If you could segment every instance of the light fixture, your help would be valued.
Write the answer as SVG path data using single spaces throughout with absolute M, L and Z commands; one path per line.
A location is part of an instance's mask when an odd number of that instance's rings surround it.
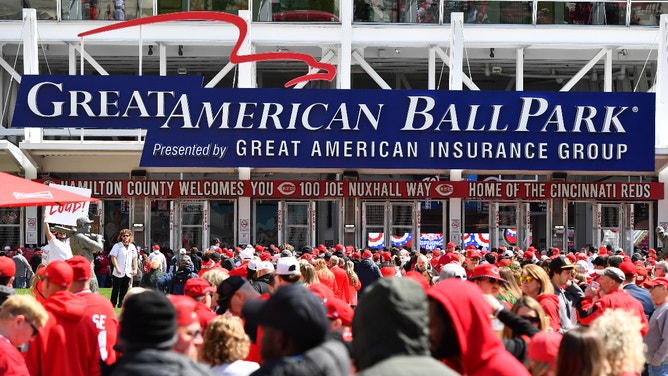
M 178 54 L 179 56 L 183 56 L 184 52 L 183 54 L 183 47 L 184 46 L 180 45 L 178 47 Z
M 178 74 L 181 75 L 186 75 L 187 73 L 187 68 L 183 66 L 178 66 L 177 71 Z
M 490 58 L 494 58 L 495 56 L 494 52 L 495 50 L 494 48 L 490 48 L 490 52 L 489 56 Z
M 395 48 L 395 52 L 396 54 L 400 54 L 400 52 L 399 48 Z
M 153 55 L 153 47 L 154 46 L 150 45 L 148 47 L 148 54 L 149 56 Z

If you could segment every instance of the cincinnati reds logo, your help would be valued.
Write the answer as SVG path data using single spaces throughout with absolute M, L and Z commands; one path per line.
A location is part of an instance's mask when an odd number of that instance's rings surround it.
M 297 77 L 289 81 L 284 85 L 286 88 L 302 82 L 321 80 L 332 81 L 336 73 L 336 67 L 331 64 L 319 62 L 312 56 L 304 53 L 283 51 L 259 53 L 247 55 L 238 55 L 239 50 L 248 33 L 248 26 L 243 18 L 229 13 L 206 11 L 198 11 L 194 12 L 179 12 L 139 18 L 127 21 L 116 23 L 77 34 L 80 38 L 105 32 L 136 26 L 175 21 L 219 21 L 233 24 L 239 31 L 239 36 L 230 54 L 230 62 L 234 64 L 278 60 L 287 60 L 302 61 L 308 65 L 307 73 L 311 67 L 325 72 L 310 73 Z
M 294 194 L 296 191 L 296 185 L 290 182 L 282 182 L 277 188 L 278 191 L 282 194 L 288 196 Z

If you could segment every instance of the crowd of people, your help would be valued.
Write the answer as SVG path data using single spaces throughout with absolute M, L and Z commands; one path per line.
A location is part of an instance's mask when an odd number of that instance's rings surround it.
M 31 264 L 7 253 L 0 261 L 0 375 L 407 375 L 412 374 L 465 375 L 522 375 L 593 376 L 668 375 L 668 262 L 659 259 L 653 249 L 628 254 L 610 247 L 588 247 L 575 251 L 497 248 L 489 250 L 447 244 L 443 249 L 357 249 L 343 245 L 294 248 L 291 244 L 226 248 L 216 238 L 204 252 L 194 247 L 173 253 L 155 244 L 148 253 L 135 245 L 132 232 L 124 228 L 109 252 L 96 255 L 94 263 L 82 256 L 66 252 L 67 236 L 54 235 L 48 242 L 60 241 L 36 269 L 30 286 L 34 296 L 14 294 L 11 286 L 18 280 L 17 271 Z M 91 291 L 91 281 L 102 263 L 108 270 L 112 287 L 111 300 Z

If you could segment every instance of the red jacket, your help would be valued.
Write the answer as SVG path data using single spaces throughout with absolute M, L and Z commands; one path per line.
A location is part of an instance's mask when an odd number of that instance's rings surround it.
M 584 325 L 588 326 L 592 324 L 595 319 L 601 316 L 606 309 L 621 309 L 632 312 L 641 319 L 643 325 L 641 332 L 643 338 L 646 334 L 649 326 L 642 306 L 640 302 L 632 296 L 625 290 L 620 288 L 604 295 L 594 303 L 592 297 L 585 297 L 579 302 L 575 304 L 579 322 Z
M 77 376 L 100 375 L 100 355 L 97 338 L 98 331 L 91 317 L 87 316 L 84 299 L 66 291 L 60 291 L 55 293 L 46 300 L 45 307 L 49 315 L 47 323 L 29 343 L 27 352 L 25 354 L 26 363 L 31 375 Z
M 7 376 L 23 376 L 28 374 L 28 370 L 24 358 L 15 346 L 10 343 L 9 340 L 2 336 L 0 336 L 0 360 L 0 375 Z
M 543 309 L 550 322 L 550 326 L 556 334 L 558 333 L 561 327 L 561 324 L 559 314 L 559 300 L 557 295 L 551 294 L 544 294 L 536 297 L 536 299 L 539 303 Z
M 346 271 L 338 266 L 334 266 L 330 268 L 330 269 L 334 275 L 336 282 L 336 290 L 334 290 L 334 296 L 350 304 L 351 302 L 350 292 L 348 286 L 351 285 Z
M 445 341 L 457 340 L 461 355 L 441 360 L 459 373 L 469 376 L 529 376 L 527 369 L 512 355 L 508 352 L 493 330 L 490 317 L 491 313 L 489 306 L 484 300 L 480 288 L 472 282 L 455 279 L 448 279 L 438 283 L 427 291 L 428 297 L 439 302 L 450 316 L 456 335 L 454 339 L 446 338 Z M 452 362 L 455 358 L 459 358 L 457 362 Z
M 101 358 L 107 365 L 111 365 L 116 362 L 117 354 L 113 347 L 116 345 L 118 336 L 119 326 L 118 320 L 113 306 L 109 300 L 98 294 L 94 294 L 89 289 L 76 294 L 84 299 L 86 303 L 85 311 L 86 315 L 94 324 L 97 330 L 98 336 L 98 346 Z

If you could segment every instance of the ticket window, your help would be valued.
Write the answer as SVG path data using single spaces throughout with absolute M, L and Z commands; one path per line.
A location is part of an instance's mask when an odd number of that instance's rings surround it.
M 271 244 L 280 245 L 278 237 L 280 223 L 279 218 L 279 201 L 258 200 L 254 202 L 253 209 L 253 213 L 254 243 L 257 244 L 267 246 Z
M 235 219 L 236 208 L 235 201 L 224 200 L 210 201 L 209 238 L 213 239 L 216 238 L 221 241 L 221 247 L 234 247 L 237 243 L 235 239 L 236 229 L 235 230 L 236 217 Z M 210 245 L 206 244 L 202 247 L 205 249 Z
M 365 202 L 363 205 L 362 219 L 363 223 L 363 234 L 366 246 L 370 248 L 379 249 L 385 247 L 413 248 L 418 245 L 418 241 L 415 239 L 414 235 L 419 233 L 419 226 L 416 220 L 416 202 Z
M 447 201 L 431 200 L 424 200 L 419 202 L 420 208 L 419 222 L 420 236 L 420 243 L 419 248 L 424 248 L 428 250 L 432 250 L 436 248 L 444 249 L 443 235 L 444 233 L 444 224 L 446 223 Z
M 283 229 L 282 236 L 279 240 L 290 244 L 297 248 L 307 245 L 312 247 L 311 233 L 314 226 L 312 215 L 315 209 L 311 202 L 281 202 L 280 208 L 283 214 Z
M 169 200 L 152 200 L 150 203 L 150 222 L 149 229 L 150 245 L 158 244 L 162 247 L 171 248 L 172 240 L 170 234 L 172 233 L 173 225 L 173 201 Z
M 209 243 L 205 239 L 205 218 L 207 215 L 207 210 L 205 202 L 195 201 L 185 201 L 180 203 L 180 240 L 177 248 L 184 248 L 188 251 L 192 246 L 201 249 L 204 243 Z
M 119 233 L 122 229 L 129 229 L 130 225 L 129 221 L 130 215 L 130 208 L 129 201 L 125 200 L 105 200 L 103 205 L 104 229 L 103 233 L 105 244 L 104 242 L 105 249 L 111 249 L 115 243 L 119 241 L 118 237 Z
M 601 243 L 605 245 L 610 245 L 615 250 L 623 247 L 623 240 L 621 230 L 622 207 L 618 204 L 599 204 L 601 225 L 600 230 L 600 235 Z
M 493 204 L 487 201 L 479 200 L 463 200 L 462 204 L 464 208 L 464 216 L 462 245 L 466 247 L 470 245 L 484 249 L 490 249 L 490 208 Z

